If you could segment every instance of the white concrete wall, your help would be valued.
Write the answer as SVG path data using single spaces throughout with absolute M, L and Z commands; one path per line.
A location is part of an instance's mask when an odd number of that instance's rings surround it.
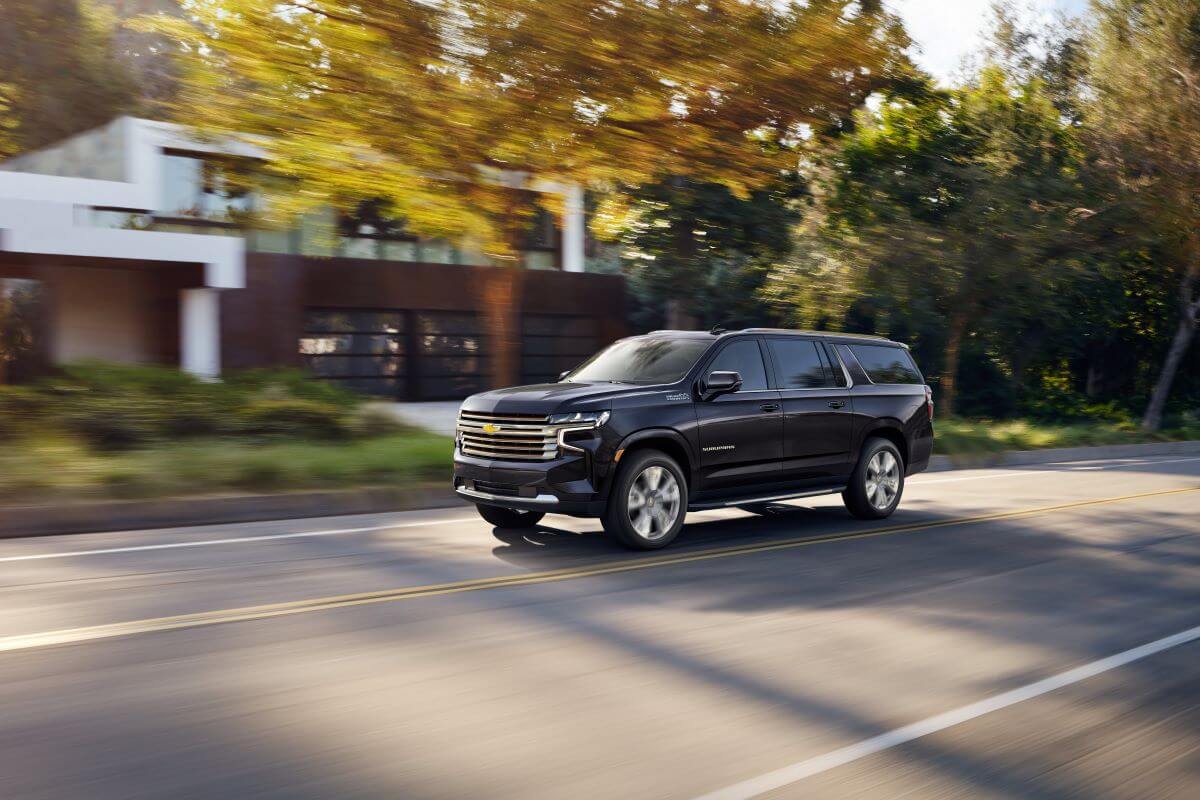
M 148 271 L 91 267 L 61 267 L 56 270 L 53 319 L 51 335 L 51 353 L 55 363 L 67 363 L 87 359 L 96 359 L 126 363 L 149 363 L 154 361 L 156 343 L 152 316 L 154 299 L 149 285 L 154 275 Z
M 81 178 L 109 181 L 126 181 L 126 160 L 128 125 L 124 118 L 118 118 L 107 125 L 72 137 L 53 146 L 19 155 L 0 163 L 0 170 L 66 177 Z

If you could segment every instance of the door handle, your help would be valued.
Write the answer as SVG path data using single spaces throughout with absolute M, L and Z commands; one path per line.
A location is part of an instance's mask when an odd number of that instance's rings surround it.
M 846 405 L 845 401 L 839 400 L 829 401 L 828 406 L 831 408 L 838 409 L 842 408 Z
M 772 412 L 777 411 L 781 408 L 780 404 L 776 403 L 764 403 L 760 405 L 760 409 L 765 412 Z

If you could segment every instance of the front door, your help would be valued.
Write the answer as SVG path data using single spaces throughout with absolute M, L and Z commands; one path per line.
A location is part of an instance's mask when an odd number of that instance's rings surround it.
M 853 466 L 850 454 L 853 420 L 851 398 L 842 372 L 831 364 L 820 342 L 804 338 L 779 336 L 766 338 L 767 349 L 772 357 L 783 409 L 783 477 L 789 480 L 818 482 L 848 475 Z
M 783 428 L 779 392 L 770 389 L 762 351 L 758 337 L 732 340 L 719 351 L 702 372 L 702 378 L 716 371 L 735 371 L 742 377 L 742 387 L 737 391 L 696 403 L 701 451 L 701 489 L 751 488 L 777 480 L 783 451 L 782 442 Z

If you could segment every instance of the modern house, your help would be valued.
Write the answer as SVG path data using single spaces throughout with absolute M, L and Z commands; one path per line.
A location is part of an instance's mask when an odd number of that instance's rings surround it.
M 0 162 L 0 280 L 35 281 L 41 309 L 39 334 L 45 359 L 55 364 L 93 358 L 124 362 L 176 364 L 199 375 L 218 377 L 222 369 L 296 365 L 360 391 L 400 399 L 455 398 L 488 387 L 549 379 L 624 332 L 625 285 L 622 277 L 588 270 L 596 263 L 586 230 L 583 194 L 577 185 L 516 179 L 520 192 L 561 194 L 557 219 L 531 203 L 535 222 L 514 262 L 498 264 L 465 243 L 414 237 L 366 203 L 358 215 L 315 215 L 287 231 L 248 226 L 258 197 L 225 184 L 225 171 L 211 169 L 214 161 L 253 160 L 261 156 L 245 144 L 206 145 L 177 125 L 125 117 L 49 148 Z

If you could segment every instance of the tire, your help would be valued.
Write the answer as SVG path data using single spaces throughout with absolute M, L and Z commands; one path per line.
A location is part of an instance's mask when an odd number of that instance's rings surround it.
M 535 526 L 544 516 L 543 512 L 528 511 L 504 508 L 496 506 L 477 504 L 476 508 L 483 519 L 497 528 L 522 529 Z
M 882 519 L 890 516 L 899 504 L 903 493 L 905 464 L 897 447 L 888 440 L 880 438 L 870 438 L 864 444 L 861 456 L 850 478 L 849 484 L 842 495 L 846 507 L 853 516 L 862 519 Z
M 641 450 L 630 454 L 621 464 L 611 490 L 607 509 L 602 521 L 605 531 L 627 548 L 639 550 L 661 549 L 671 543 L 682 529 L 687 508 L 687 484 L 681 468 L 671 457 L 657 450 Z

